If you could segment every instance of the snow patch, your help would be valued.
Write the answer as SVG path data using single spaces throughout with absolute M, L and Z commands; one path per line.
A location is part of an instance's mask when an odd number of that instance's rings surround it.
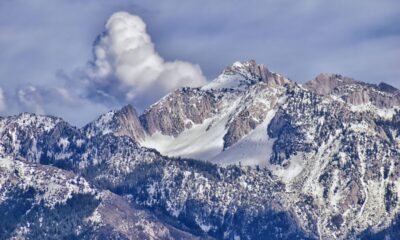
M 145 147 L 157 149 L 161 154 L 172 157 L 180 157 L 197 159 L 206 161 L 212 159 L 222 151 L 224 143 L 223 138 L 227 131 L 226 126 L 231 112 L 236 108 L 238 101 L 236 101 L 227 111 L 222 114 L 215 117 L 204 120 L 202 124 L 195 124 L 190 128 L 183 131 L 180 135 L 176 137 L 163 135 L 159 132 L 157 132 L 152 135 L 146 135 L 145 138 L 140 144 Z
M 374 105 L 370 102 L 371 103 L 356 105 L 352 105 L 350 106 L 350 110 L 354 112 L 371 112 L 375 114 L 384 119 L 392 119 L 393 117 L 396 113 L 396 111 L 400 110 L 400 107 L 384 108 L 379 108 Z
M 102 217 L 98 210 L 98 207 L 92 214 L 92 215 L 87 218 L 86 217 L 86 221 L 94 223 L 101 223 L 102 221 Z
M 0 169 L 1 167 L 2 171 L 6 171 L 8 172 L 12 171 L 15 167 L 15 163 L 11 158 L 7 157 L 0 159 Z
M 276 110 L 270 110 L 267 115 L 265 120 L 252 131 L 248 135 L 232 146 L 211 159 L 212 162 L 220 164 L 226 166 L 226 165 L 237 164 L 241 163 L 243 165 L 254 166 L 258 165 L 262 167 L 266 166 L 269 159 L 272 153 L 272 149 L 275 139 L 270 139 L 267 133 L 268 126 L 275 115 Z
M 288 183 L 292 182 L 294 178 L 295 178 L 300 175 L 300 174 L 304 169 L 303 157 L 300 155 L 295 155 L 285 162 L 282 164 L 285 166 L 275 165 L 269 165 L 268 168 L 272 169 L 273 173 L 282 179 L 283 182 Z
M 61 148 L 65 149 L 68 148 L 69 144 L 69 142 L 68 138 L 60 138 L 58 144 Z

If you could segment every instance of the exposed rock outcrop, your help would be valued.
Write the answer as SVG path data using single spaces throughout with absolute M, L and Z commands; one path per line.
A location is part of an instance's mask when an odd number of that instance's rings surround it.
M 112 133 L 118 136 L 127 136 L 133 139 L 138 141 L 143 139 L 145 135 L 145 131 L 140 122 L 138 114 L 135 108 L 130 105 L 128 105 L 117 111 L 111 111 L 107 113 L 102 115 L 97 119 L 84 127 L 84 130 L 89 137 L 95 136 L 99 134 L 105 134 Z
M 355 106 L 366 105 L 370 104 L 378 108 L 391 108 L 396 106 L 400 107 L 400 91 L 392 86 L 385 83 L 380 83 L 379 85 L 369 84 L 354 80 L 354 79 L 335 74 L 320 74 L 315 79 L 303 84 L 303 87 L 311 91 L 320 95 L 332 95 L 341 98 L 342 100 Z

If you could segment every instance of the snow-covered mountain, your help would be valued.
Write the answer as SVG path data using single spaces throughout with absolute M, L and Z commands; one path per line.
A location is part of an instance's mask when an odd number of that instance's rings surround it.
M 266 127 L 279 107 L 285 100 L 288 86 L 294 86 L 295 83 L 280 75 L 269 71 L 265 66 L 256 64 L 254 60 L 242 63 L 238 62 L 225 69 L 221 75 L 207 85 L 200 88 L 183 88 L 175 91 L 166 96 L 146 110 L 142 115 L 132 114 L 129 124 L 123 124 L 123 119 L 118 116 L 127 111 L 137 113 L 130 105 L 119 111 L 112 111 L 103 115 L 97 120 L 85 127 L 93 132 L 102 132 L 107 133 L 116 128 L 123 129 L 113 132 L 123 132 L 134 139 L 142 146 L 156 149 L 164 155 L 175 157 L 184 157 L 205 160 L 224 165 L 233 164 L 244 161 L 249 165 L 265 165 L 268 159 L 262 154 L 253 154 L 250 160 L 249 155 L 253 153 L 250 142 L 257 141 L 260 146 L 269 140 L 264 138 L 265 134 L 261 136 L 248 135 L 256 128 L 266 131 Z M 132 136 L 129 129 L 136 129 L 137 136 Z M 226 154 L 230 152 L 235 153 L 236 149 L 241 149 L 242 154 Z M 265 153 L 265 148 L 260 147 L 261 152 Z M 242 151 L 247 148 L 248 154 Z M 242 158 L 245 154 L 249 158 Z
M 156 216 L 145 210 L 135 207 L 122 197 L 105 190 L 97 189 L 82 177 L 54 167 L 26 162 L 9 158 L 2 158 L 0 162 L 0 208 L 1 212 L 0 223 L 0 235 L 2 239 L 8 238 L 13 239 L 197 239 L 197 237 L 179 230 L 158 220 Z
M 92 200 L 84 203 L 88 208 L 87 216 L 79 216 L 76 224 L 87 230 L 89 239 L 100 231 L 105 236 L 122 236 L 133 239 L 169 238 L 268 239 L 398 239 L 400 233 L 398 225 L 400 188 L 400 91 L 387 84 L 372 85 L 335 74 L 322 74 L 307 83 L 300 85 L 252 61 L 235 63 L 214 80 L 201 88 L 181 88 L 167 95 L 139 115 L 131 105 L 104 114 L 80 130 L 59 118 L 24 114 L 0 119 L 0 177 L 1 206 L 10 206 L 5 197 L 13 186 L 5 184 L 16 174 L 12 164 L 31 170 L 18 171 L 23 183 L 40 190 L 32 195 L 34 199 L 57 198 L 61 208 L 79 188 L 84 195 L 93 194 L 96 204 L 92 205 Z M 17 218 L 13 230 L 7 230 L 7 237 L 42 230 L 41 224 L 34 222 L 27 228 L 25 218 Z M 57 175 L 64 179 L 64 174 L 85 181 L 85 188 L 58 182 Z M 69 193 L 61 195 L 44 189 L 49 184 Z M 26 201 L 26 186 L 23 191 L 12 194 L 17 201 Z M 85 219 L 97 218 L 101 214 L 101 227 L 90 225 Z M 145 214 L 149 222 L 140 222 L 136 214 Z M 118 226 L 113 219 L 126 219 L 126 225 Z M 127 232 L 131 223 L 144 231 L 134 230 Z M 97 204 L 104 205 L 106 210 L 98 211 Z M 41 182 L 31 182 L 36 176 Z M 104 194 L 113 197 L 108 201 Z M 126 210 L 109 210 L 109 207 Z M 116 207 L 112 202 L 122 202 Z M 124 211 L 133 212 L 121 216 Z
M 201 238 L 232 238 L 236 237 L 257 238 L 265 236 L 272 238 L 284 236 L 288 238 L 306 235 L 297 225 L 296 221 L 288 212 L 283 202 L 276 196 L 282 189 L 280 182 L 275 182 L 267 170 L 245 169 L 234 167 L 224 168 L 194 160 L 172 159 L 162 156 L 156 151 L 141 147 L 128 136 L 117 136 L 111 133 L 105 134 L 102 130 L 96 135 L 87 134 L 86 128 L 77 129 L 58 119 L 57 124 L 39 125 L 37 121 L 53 122 L 54 117 L 38 117 L 34 115 L 22 114 L 2 120 L 7 123 L 2 130 L 5 137 L 11 126 L 17 131 L 3 144 L 4 148 L 13 150 L 1 152 L 2 156 L 11 156 L 15 159 L 23 159 L 36 164 L 40 167 L 46 168 L 50 165 L 71 171 L 94 185 L 98 189 L 106 189 L 125 198 L 133 206 L 138 205 L 156 212 L 161 221 L 158 225 L 172 224 L 178 233 L 172 236 L 190 236 L 195 235 Z M 242 221 L 263 221 L 259 225 L 255 224 L 248 228 L 241 228 Z M 52 184 L 51 174 L 43 178 L 43 185 Z M 30 128 L 25 128 L 23 119 L 31 117 Z M 68 201 L 69 195 L 60 195 L 60 201 Z M 141 237 L 135 233 L 131 233 L 134 240 Z M 36 231 L 42 231 L 41 226 L 35 226 Z M 29 173 L 23 172 L 24 177 L 30 178 Z M 63 132 L 68 132 L 68 138 L 64 137 Z M 91 231 L 89 236 L 97 236 Z M 249 188 L 249 191 L 236 191 Z M 62 131 L 58 124 L 64 125 Z M 254 186 L 248 188 L 248 183 Z M 160 236 L 155 234 L 156 240 Z M 55 137 L 61 140 L 54 141 Z M 30 174 L 35 174 L 33 170 Z

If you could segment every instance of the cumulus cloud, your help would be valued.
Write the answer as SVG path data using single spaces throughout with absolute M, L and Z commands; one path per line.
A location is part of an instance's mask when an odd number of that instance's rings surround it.
M 0 113 L 17 114 L 21 112 L 32 112 L 38 114 L 50 114 L 62 117 L 68 121 L 81 126 L 87 123 L 99 115 L 113 108 L 117 108 L 130 103 L 142 110 L 170 91 L 180 87 L 189 86 L 202 86 L 206 81 L 199 66 L 188 62 L 178 61 L 166 61 L 155 51 L 155 47 L 146 31 L 146 25 L 140 17 L 124 12 L 118 12 L 111 15 L 105 25 L 105 30 L 97 38 L 93 46 L 94 59 L 86 66 L 79 67 L 72 71 L 58 70 L 55 75 L 55 81 L 46 84 L 28 83 L 17 85 L 13 91 L 8 91 L 5 95 L 0 87 Z M 5 107 L 5 99 L 9 99 L 10 106 Z
M 120 102 L 132 102 L 143 107 L 153 102 L 170 91 L 180 87 L 187 86 L 194 87 L 203 85 L 206 81 L 199 66 L 187 62 L 179 61 L 174 61 L 170 62 L 166 61 L 157 53 L 149 35 L 146 31 L 146 25 L 140 17 L 124 12 L 117 12 L 112 15 L 105 24 L 105 32 L 98 37 L 94 46 L 94 59 L 88 71 L 88 76 L 92 82 L 90 95 L 98 98 L 115 99 Z

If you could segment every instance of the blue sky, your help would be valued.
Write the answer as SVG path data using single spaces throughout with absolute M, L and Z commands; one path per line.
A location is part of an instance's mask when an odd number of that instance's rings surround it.
M 271 70 L 282 74 L 298 82 L 309 80 L 322 72 L 338 73 L 371 83 L 386 82 L 400 88 L 400 2 L 396 0 L 366 1 L 359 0 L 349 1 L 340 0 L 336 1 L 307 0 L 301 1 L 278 0 L 254 1 L 219 0 L 185 1 L 171 0 L 159 1 L 89 0 L 85 1 L 71 0 L 1 0 L 0 5 L 0 87 L 3 91 L 0 107 L 2 115 L 15 114 L 22 111 L 27 111 L 61 116 L 77 125 L 81 125 L 107 110 L 131 102 L 141 110 L 148 104 L 150 100 L 143 102 L 137 99 L 122 98 L 106 103 L 79 89 L 88 87 L 108 89 L 104 86 L 86 84 L 81 72 L 93 58 L 93 43 L 97 36 L 104 31 L 104 24 L 114 12 L 125 11 L 142 18 L 157 54 L 167 62 L 178 60 L 198 65 L 207 79 L 212 79 L 234 61 L 253 59 L 266 65 Z M 156 98 L 165 92 L 154 90 Z M 120 94 L 120 87 L 112 92 Z

